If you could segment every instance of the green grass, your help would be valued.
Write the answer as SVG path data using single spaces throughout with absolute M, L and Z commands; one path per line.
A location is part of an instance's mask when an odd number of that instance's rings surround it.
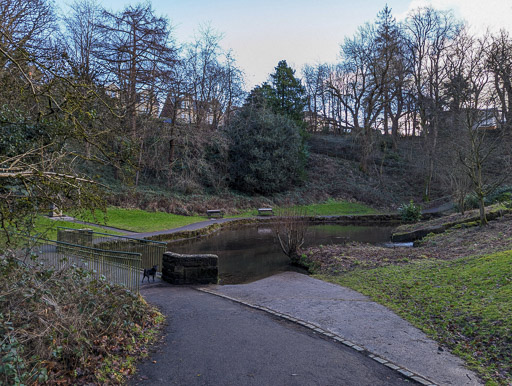
M 103 228 L 86 225 L 67 221 L 57 220 L 52 220 L 46 217 L 42 216 L 38 216 L 35 220 L 35 228 L 34 230 L 36 234 L 42 234 L 46 238 L 50 239 L 55 240 L 57 236 L 57 227 L 63 227 L 75 229 L 82 229 L 84 228 L 91 229 L 96 232 L 106 233 L 110 234 L 119 235 L 123 233 L 103 229 Z
M 106 233 L 116 235 L 121 235 L 122 233 L 104 229 L 102 228 L 66 221 L 60 220 L 53 220 L 47 217 L 40 215 L 36 215 L 34 221 L 34 229 L 30 232 L 32 236 L 37 236 L 52 240 L 56 240 L 58 227 L 62 227 L 76 229 L 82 229 L 84 228 L 91 229 L 95 232 Z M 16 238 L 16 236 L 11 241 L 15 243 L 10 246 L 20 246 L 25 244 L 25 238 Z M 6 239 L 4 234 L 0 232 L 0 250 L 5 247 Z
M 160 212 L 152 212 L 136 209 L 130 209 L 114 208 L 112 207 L 107 209 L 106 215 L 98 210 L 94 215 L 88 214 L 73 214 L 74 216 L 83 220 L 126 230 L 137 232 L 148 232 L 176 228 L 208 219 L 202 216 L 184 216 Z M 373 209 L 361 204 L 342 201 L 336 201 L 330 200 L 325 203 L 293 207 L 304 211 L 306 215 L 336 215 L 359 214 L 367 214 L 376 213 Z M 257 209 L 253 209 L 236 215 L 226 216 L 231 218 L 236 217 L 250 217 L 257 216 Z
M 374 209 L 362 204 L 343 201 L 337 201 L 330 199 L 324 203 L 295 206 L 291 207 L 302 214 L 309 216 L 341 215 L 351 215 L 374 214 L 378 213 Z M 259 215 L 257 209 L 253 209 L 236 215 L 227 217 L 250 217 Z M 280 208 L 278 207 L 274 207 L 274 212 L 278 212 Z
M 344 201 L 340 201 L 328 200 L 327 202 L 319 204 L 313 204 L 305 206 L 298 206 L 298 208 L 305 211 L 307 215 L 313 215 L 311 216 L 320 215 L 318 216 L 327 215 L 334 215 L 373 214 L 377 213 L 374 209 L 367 206 L 359 203 L 355 203 Z
M 175 228 L 205 220 L 205 217 L 195 216 L 184 216 L 160 212 L 152 212 L 136 209 L 112 208 L 107 209 L 106 215 L 101 212 L 95 212 L 95 218 L 91 215 L 87 214 L 83 214 L 79 217 L 86 221 L 94 222 L 121 229 L 137 232 L 148 232 Z
M 479 372 L 488 384 L 512 384 L 512 250 L 477 258 L 466 258 L 453 261 L 437 261 L 429 260 L 411 263 L 405 266 L 388 266 L 370 270 L 355 271 L 339 276 L 321 276 L 322 279 L 355 289 L 369 296 L 374 300 L 387 306 L 463 358 L 469 366 Z

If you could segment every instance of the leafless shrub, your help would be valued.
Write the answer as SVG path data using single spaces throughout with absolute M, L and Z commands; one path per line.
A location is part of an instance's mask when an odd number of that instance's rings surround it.
M 274 231 L 282 251 L 290 258 L 293 264 L 298 264 L 300 260 L 300 250 L 305 240 L 305 235 L 308 225 L 306 218 L 306 211 L 304 208 L 296 207 L 289 207 L 291 208 L 278 209 L 275 214 L 279 217 L 279 221 L 274 224 Z

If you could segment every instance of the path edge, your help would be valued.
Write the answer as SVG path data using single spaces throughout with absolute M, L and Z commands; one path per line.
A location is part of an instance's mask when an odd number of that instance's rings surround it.
M 248 307 L 254 309 L 259 310 L 309 329 L 324 336 L 344 345 L 349 348 L 359 352 L 364 355 L 380 363 L 397 372 L 401 375 L 407 378 L 426 386 L 441 386 L 426 377 L 412 371 L 401 365 L 394 363 L 381 355 L 378 355 L 370 351 L 361 345 L 358 345 L 348 340 L 341 336 L 314 324 L 291 316 L 287 314 L 275 311 L 266 307 L 252 304 L 214 291 L 203 287 L 192 287 L 197 291 L 220 297 L 225 299 Z

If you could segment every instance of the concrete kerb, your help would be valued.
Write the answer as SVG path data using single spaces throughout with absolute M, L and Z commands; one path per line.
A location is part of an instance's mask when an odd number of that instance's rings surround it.
M 248 307 L 266 312 L 270 314 L 310 329 L 315 332 L 333 340 L 361 353 L 399 373 L 403 376 L 426 386 L 439 386 L 439 385 L 423 376 L 412 371 L 398 364 L 394 363 L 380 355 L 376 355 L 365 348 L 358 345 L 340 336 L 322 328 L 312 323 L 298 319 L 289 315 L 275 311 L 266 307 L 256 305 L 222 294 L 215 292 L 203 287 L 193 287 L 195 290 L 217 296 Z

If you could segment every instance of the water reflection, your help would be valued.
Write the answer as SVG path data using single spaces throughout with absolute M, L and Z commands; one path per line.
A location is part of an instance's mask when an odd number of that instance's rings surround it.
M 282 253 L 275 238 L 273 230 L 269 225 L 259 225 L 241 226 L 235 229 L 225 229 L 211 236 L 178 243 L 169 243 L 169 250 L 182 254 L 211 253 L 219 255 L 219 284 L 235 284 L 244 283 L 260 279 L 280 272 L 299 269 L 290 265 L 288 257 Z M 351 226 L 332 224 L 321 224 L 308 227 L 304 247 L 317 245 L 340 244 L 349 241 L 369 242 L 377 244 L 389 241 L 393 227 L 373 227 Z

